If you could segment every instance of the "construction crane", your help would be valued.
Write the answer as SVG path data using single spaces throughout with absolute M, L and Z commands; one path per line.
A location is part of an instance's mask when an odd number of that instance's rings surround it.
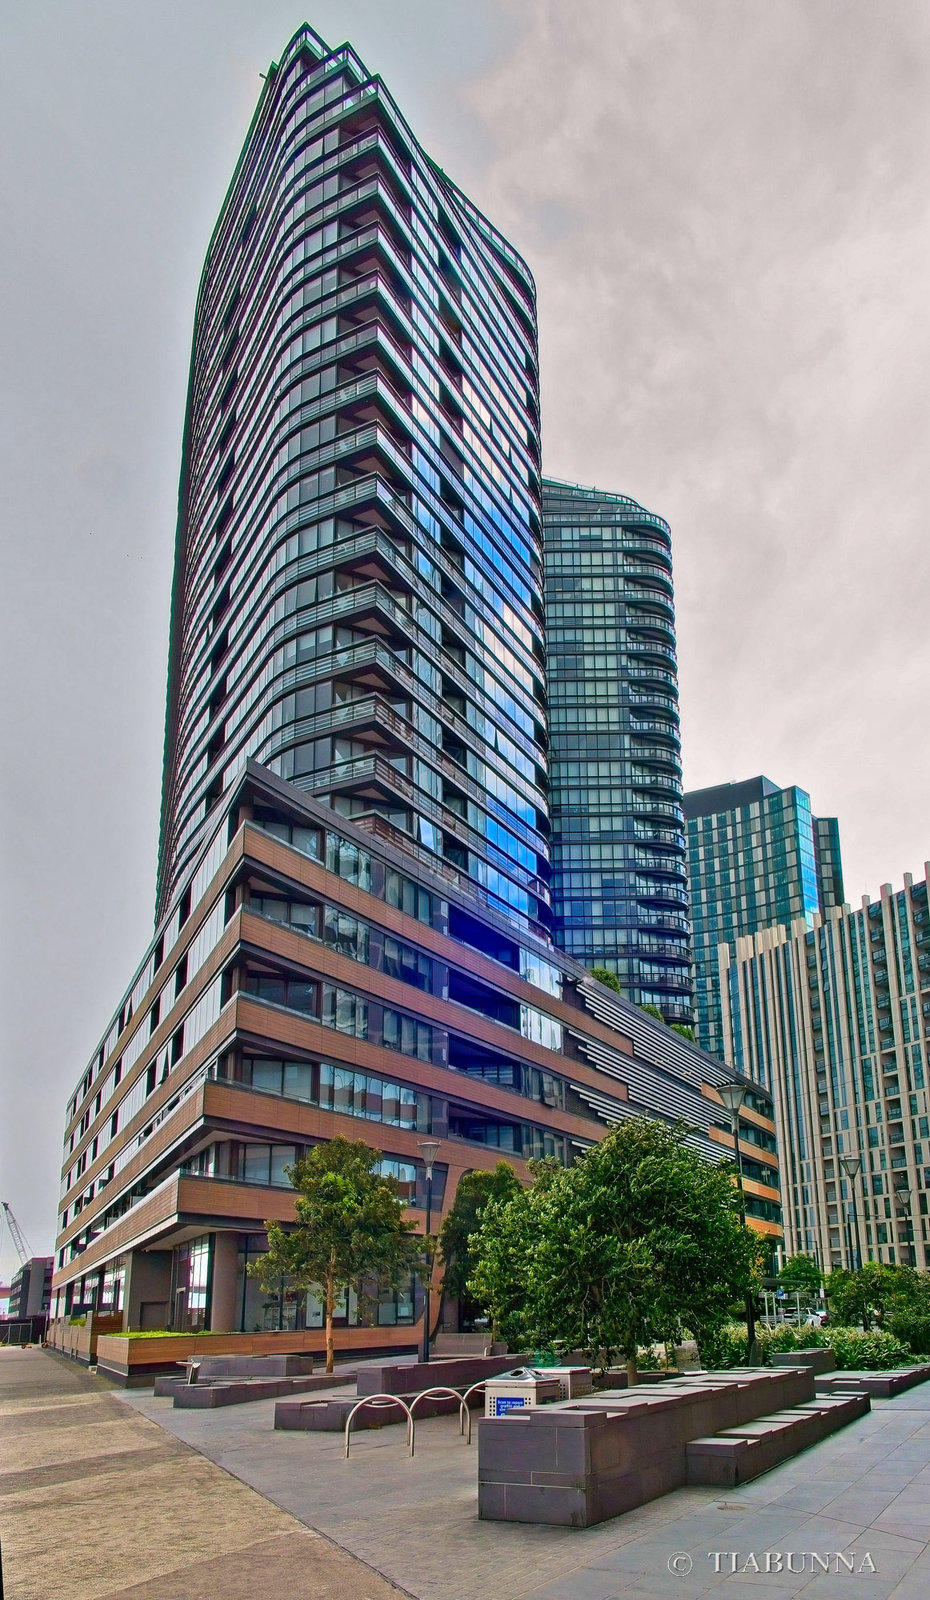
M 14 1215 L 10 1206 L 7 1202 L 0 1202 L 12 1240 L 14 1244 L 22 1266 L 26 1265 L 31 1258 L 31 1250 Z

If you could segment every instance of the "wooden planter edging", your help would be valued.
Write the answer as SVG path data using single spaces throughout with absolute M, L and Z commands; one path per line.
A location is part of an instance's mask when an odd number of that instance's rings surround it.
M 325 1357 L 325 1335 L 322 1329 L 253 1334 L 237 1333 L 172 1335 L 138 1338 L 125 1335 L 101 1335 L 97 1341 L 97 1370 L 121 1386 L 142 1387 L 152 1382 L 158 1373 L 178 1373 L 178 1364 L 190 1358 L 227 1354 L 254 1355 L 310 1354 L 316 1357 Z M 348 1356 L 389 1358 L 416 1349 L 416 1331 L 405 1328 L 352 1328 L 338 1330 L 337 1360 Z

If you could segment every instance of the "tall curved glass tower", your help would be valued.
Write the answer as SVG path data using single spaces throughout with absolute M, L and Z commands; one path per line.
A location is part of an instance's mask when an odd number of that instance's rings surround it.
M 551 746 L 554 939 L 564 950 L 589 967 L 602 967 L 617 975 L 629 1000 L 658 1007 L 668 1022 L 691 1023 L 690 931 L 682 799 L 676 652 L 670 530 L 665 522 L 629 498 L 547 479 L 543 484 Z
M 196 311 L 181 485 L 171 631 L 158 916 L 202 843 L 208 818 L 250 757 L 348 817 L 437 858 L 485 902 L 530 925 L 548 925 L 548 837 L 535 290 L 530 272 L 512 248 L 423 152 L 388 93 L 347 46 L 332 51 L 305 26 L 270 72 L 207 254 Z

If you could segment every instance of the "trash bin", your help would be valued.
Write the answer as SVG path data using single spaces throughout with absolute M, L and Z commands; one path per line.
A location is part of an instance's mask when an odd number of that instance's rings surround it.
M 557 1401 L 561 1398 L 561 1387 L 558 1377 L 529 1373 L 524 1376 L 507 1376 L 487 1381 L 485 1388 L 485 1416 L 489 1418 L 501 1417 L 512 1411 L 535 1407 Z

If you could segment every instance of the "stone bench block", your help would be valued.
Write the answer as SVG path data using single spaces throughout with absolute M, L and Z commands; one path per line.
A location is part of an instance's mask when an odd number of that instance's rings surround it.
M 835 1352 L 830 1347 L 813 1347 L 809 1349 L 772 1353 L 772 1362 L 774 1367 L 811 1366 L 817 1376 L 835 1370 L 836 1364 Z
M 930 1379 L 930 1364 L 916 1364 L 909 1367 L 885 1371 L 854 1371 L 836 1372 L 820 1379 L 817 1386 L 818 1391 L 825 1394 L 854 1387 L 875 1398 L 890 1398 Z
M 382 1393 L 395 1394 L 414 1394 L 434 1385 L 446 1385 L 456 1388 L 465 1388 L 485 1378 L 493 1377 L 527 1363 L 529 1357 L 518 1353 L 486 1357 L 469 1357 L 435 1360 L 410 1364 L 387 1364 L 364 1368 L 358 1372 L 357 1395 Z
M 779 1431 L 794 1438 L 797 1449 L 816 1436 L 821 1414 L 802 1409 L 815 1399 L 813 1370 L 800 1366 L 781 1369 L 754 1369 L 671 1378 L 643 1390 L 616 1390 L 501 1418 L 483 1419 L 478 1425 L 479 1517 L 497 1520 L 530 1520 L 569 1526 L 588 1526 L 641 1504 L 688 1482 L 688 1442 L 717 1435 L 723 1430 L 745 1430 L 761 1418 L 769 1420 L 756 1431 L 759 1449 L 750 1451 L 751 1433 L 713 1450 L 716 1457 L 772 1454 Z
M 341 1396 L 309 1401 L 280 1400 L 275 1408 L 274 1426 L 275 1430 L 340 1432 L 344 1429 L 347 1418 L 361 1396 Z M 362 1407 L 356 1414 L 352 1424 L 352 1430 L 376 1428 L 406 1421 L 406 1413 L 400 1405 L 379 1402 Z M 439 1415 L 459 1414 L 460 1402 L 451 1396 L 432 1396 L 418 1403 L 415 1413 L 415 1421 Z M 476 1409 L 482 1405 L 481 1395 L 470 1398 L 469 1406 Z M 415 1396 L 409 1393 L 397 1396 L 409 1406 Z

